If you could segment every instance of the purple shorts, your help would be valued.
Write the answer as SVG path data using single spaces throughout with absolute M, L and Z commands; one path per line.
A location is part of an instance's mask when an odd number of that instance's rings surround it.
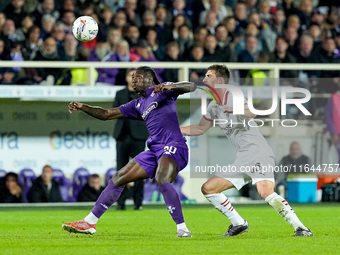
M 188 162 L 188 150 L 187 145 L 179 147 L 175 146 L 169 146 L 160 144 L 151 146 L 150 150 L 145 151 L 139 154 L 135 158 L 139 164 L 146 172 L 150 178 L 154 178 L 155 176 L 159 160 L 163 156 L 168 156 L 172 158 L 176 162 L 177 166 L 177 170 L 178 172 L 185 168 Z

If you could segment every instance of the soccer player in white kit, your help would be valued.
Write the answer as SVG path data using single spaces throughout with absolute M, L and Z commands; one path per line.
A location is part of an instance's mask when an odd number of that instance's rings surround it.
M 217 88 L 215 84 L 227 84 L 231 73 L 225 65 L 216 64 L 209 67 L 205 75 L 203 83 L 214 88 L 221 99 L 222 105 L 219 102 L 216 106 L 213 100 L 207 107 L 207 114 L 202 118 L 198 124 L 182 127 L 181 128 L 183 135 L 194 136 L 202 135 L 212 127 L 215 119 L 215 124 L 219 123 L 221 129 L 234 146 L 237 152 L 235 161 L 228 169 L 237 170 L 230 173 L 219 173 L 215 175 L 203 184 L 201 189 L 206 198 L 223 214 L 231 221 L 228 231 L 222 236 L 234 236 L 248 231 L 249 227 L 248 222 L 240 216 L 231 204 L 229 199 L 221 192 L 233 188 L 240 189 L 246 184 L 251 181 L 256 187 L 258 192 L 265 201 L 270 205 L 287 221 L 294 227 L 296 233 L 292 236 L 312 236 L 313 234 L 311 230 L 304 226 L 286 200 L 274 192 L 274 175 L 273 171 L 267 171 L 271 166 L 275 166 L 274 155 L 271 149 L 257 127 L 255 121 L 251 121 L 251 125 L 248 125 L 248 121 L 257 116 L 250 112 L 247 106 L 247 101 L 244 102 L 244 115 L 233 115 L 233 98 L 230 91 L 225 88 Z M 212 93 L 218 102 L 217 95 Z

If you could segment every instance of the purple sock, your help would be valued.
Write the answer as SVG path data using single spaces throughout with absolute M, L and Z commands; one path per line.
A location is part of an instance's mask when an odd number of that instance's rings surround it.
M 105 211 L 115 202 L 117 201 L 121 194 L 123 190 L 123 188 L 117 186 L 110 180 L 107 186 L 103 191 L 97 200 L 92 210 L 92 212 L 96 217 L 100 218 Z
M 168 210 L 176 224 L 179 224 L 184 222 L 184 216 L 183 218 L 182 208 L 178 193 L 176 191 L 170 183 L 165 183 L 161 185 L 160 184 L 159 189 L 163 196 Z

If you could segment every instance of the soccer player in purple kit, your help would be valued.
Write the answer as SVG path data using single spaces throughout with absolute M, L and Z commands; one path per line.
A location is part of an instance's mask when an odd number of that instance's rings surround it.
M 84 104 L 77 101 L 72 101 L 68 107 L 70 113 L 80 110 L 100 120 L 110 120 L 124 117 L 135 119 L 143 119 L 145 122 L 150 135 L 147 141 L 149 150 L 142 152 L 134 158 L 125 166 L 114 175 L 96 202 L 92 210 L 83 220 L 62 224 L 62 228 L 70 232 L 92 234 L 96 233 L 96 223 L 102 215 L 113 203 L 117 201 L 126 184 L 142 179 L 155 178 L 157 184 L 166 204 L 168 210 L 177 226 L 177 237 L 192 237 L 191 233 L 186 226 L 184 219 L 180 200 L 177 193 L 170 183 L 174 181 L 178 173 L 187 165 L 188 159 L 188 148 L 186 144 L 186 140 L 181 133 L 177 116 L 176 107 L 176 103 L 177 97 L 181 94 L 191 92 L 196 89 L 196 85 L 192 82 L 164 83 L 161 85 L 154 70 L 147 66 L 138 67 L 133 75 L 133 88 L 141 97 L 117 108 L 105 109 Z

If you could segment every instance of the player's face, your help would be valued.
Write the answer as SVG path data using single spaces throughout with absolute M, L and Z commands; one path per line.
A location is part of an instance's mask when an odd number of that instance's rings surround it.
M 143 73 L 136 71 L 132 76 L 132 86 L 135 92 L 144 92 L 146 87 L 148 86 L 148 82 L 147 78 Z
M 208 70 L 205 75 L 205 78 L 203 79 L 203 83 L 213 87 L 217 84 L 218 77 L 217 79 L 216 74 L 214 70 Z

